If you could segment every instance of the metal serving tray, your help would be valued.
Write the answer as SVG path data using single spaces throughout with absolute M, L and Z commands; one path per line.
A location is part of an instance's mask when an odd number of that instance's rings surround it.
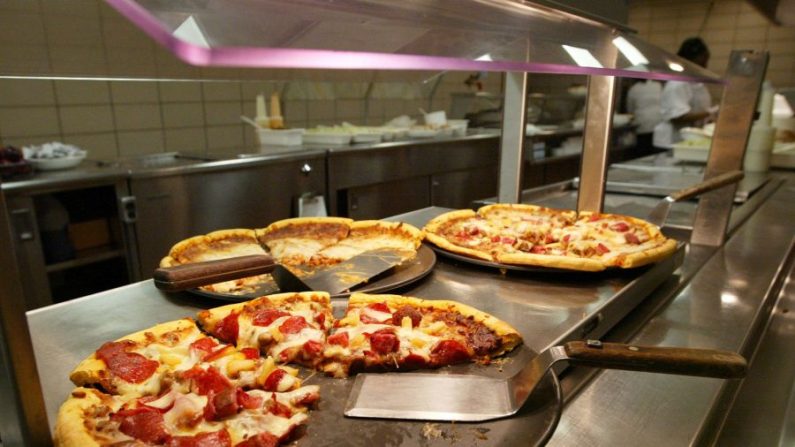
M 495 268 L 467 264 L 440 257 L 434 270 L 427 278 L 396 292 L 417 297 L 453 299 L 476 307 L 507 321 L 520 331 L 528 348 L 536 352 L 568 340 L 600 337 L 634 308 L 653 290 L 666 280 L 676 280 L 674 273 L 684 258 L 684 243 L 673 256 L 656 264 L 638 269 L 598 273 L 576 272 L 561 274 L 541 272 L 505 272 Z M 225 304 L 214 300 L 201 301 L 188 294 L 166 294 L 156 289 L 150 280 L 29 312 L 28 319 L 50 424 L 54 424 L 59 407 L 74 387 L 67 378 L 71 369 L 105 342 L 172 319 L 194 316 L 198 310 Z M 463 445 L 513 445 L 536 434 L 537 427 L 527 424 L 522 416 L 480 424 L 434 424 L 445 436 L 433 440 L 422 435 L 427 425 L 419 422 L 349 420 L 336 411 L 343 405 L 352 381 L 327 378 L 317 374 L 308 380 L 321 386 L 321 405 L 309 422 L 308 434 L 299 440 L 299 445 L 332 445 L 331 440 L 341 441 L 340 433 L 356 433 L 364 436 L 363 443 L 399 445 L 448 445 L 453 437 Z M 421 227 L 432 217 L 449 209 L 433 207 L 394 217 Z M 482 374 L 483 366 L 467 365 L 464 370 Z M 335 300 L 335 308 L 338 313 L 345 308 L 345 301 Z M 496 364 L 487 368 L 502 368 Z M 437 373 L 450 372 L 444 368 Z

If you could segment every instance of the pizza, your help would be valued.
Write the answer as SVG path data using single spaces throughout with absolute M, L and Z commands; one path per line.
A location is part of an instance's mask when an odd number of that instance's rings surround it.
M 514 349 L 521 341 L 521 335 L 508 324 L 488 314 L 461 303 L 444 300 L 427 300 L 396 295 L 370 295 L 362 293 L 355 293 L 350 296 L 347 310 L 343 318 L 335 322 L 333 332 L 328 336 L 321 367 L 326 374 L 336 377 L 345 377 L 359 371 L 402 370 L 433 368 L 470 361 L 489 363 L 491 359 Z
M 408 224 L 399 222 L 361 221 L 336 217 L 311 217 L 286 219 L 275 222 L 262 229 L 242 229 L 220 230 L 204 235 L 191 237 L 176 244 L 171 248 L 168 255 L 161 260 L 160 267 L 170 267 L 182 264 L 256 254 L 270 254 L 279 263 L 286 266 L 297 276 L 305 275 L 316 270 L 342 262 L 366 251 L 382 248 L 392 248 L 399 249 L 404 261 L 413 259 L 423 239 L 423 232 Z M 251 294 L 262 288 L 277 290 L 275 283 L 269 274 L 264 274 L 200 287 L 204 291 L 234 295 Z
M 454 253 L 502 264 L 525 265 L 587 271 L 599 271 L 609 268 L 634 268 L 661 260 L 673 253 L 676 248 L 676 241 L 665 237 L 658 227 L 638 218 L 614 214 L 562 210 L 523 204 L 495 204 L 482 207 L 476 211 L 470 210 L 457 210 L 440 215 L 428 222 L 424 229 L 426 240 L 443 249 Z
M 191 318 L 167 322 L 103 344 L 73 370 L 69 377 L 76 386 L 59 410 L 54 433 L 55 446 L 214 446 L 235 447 L 278 446 L 295 438 L 311 417 L 311 411 L 320 397 L 320 386 L 303 384 L 293 364 L 324 372 L 334 378 L 344 378 L 359 371 L 404 370 L 439 367 L 464 362 L 489 363 L 493 358 L 505 354 L 521 343 L 521 335 L 505 322 L 465 304 L 443 300 L 427 300 L 396 295 L 351 294 L 344 317 L 335 321 L 328 294 L 319 291 L 272 295 L 198 312 L 199 326 Z
M 212 232 L 208 234 L 191 237 L 176 244 L 170 249 L 168 255 L 161 260 L 160 267 L 171 267 L 183 264 L 223 259 L 241 256 L 267 254 L 258 241 L 255 231 L 250 229 L 226 229 Z M 259 287 L 272 281 L 269 274 L 263 274 L 203 286 L 199 289 L 209 292 L 229 294 L 239 294 L 252 293 Z
M 324 292 L 300 292 L 279 294 L 261 297 L 247 302 L 228 305 L 200 312 L 198 316 L 199 322 L 206 331 L 223 341 L 234 344 L 240 349 L 255 349 L 283 363 L 293 362 L 314 368 L 322 360 L 320 356 L 326 341 L 326 334 L 333 321 L 329 294 Z
M 246 446 L 275 445 L 290 438 L 296 429 L 306 422 L 309 410 L 320 397 L 317 385 L 303 386 L 294 368 L 278 366 L 272 358 L 260 356 L 256 349 L 238 349 L 201 332 L 192 320 L 185 319 L 158 325 L 154 327 L 105 344 L 77 366 L 70 376 L 76 387 L 62 406 L 56 422 L 54 440 L 56 445 L 69 446 L 130 445 L 179 445 Z

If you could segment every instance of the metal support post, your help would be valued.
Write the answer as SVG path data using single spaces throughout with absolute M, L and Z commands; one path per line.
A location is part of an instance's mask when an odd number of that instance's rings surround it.
M 725 79 L 727 82 L 724 88 L 718 117 L 704 176 L 705 180 L 728 171 L 742 169 L 744 156 L 750 133 L 757 101 L 764 78 L 769 57 L 767 52 L 741 51 L 732 51 Z M 737 185 L 736 183 L 703 195 L 697 208 L 690 243 L 718 247 L 724 243 Z
M 501 143 L 498 199 L 499 203 L 519 203 L 522 186 L 522 172 L 524 157 L 524 149 L 526 118 L 527 84 L 528 76 L 526 72 L 506 72 L 505 79 Z
M 605 187 L 609 154 L 612 137 L 612 129 L 613 115 L 617 86 L 617 79 L 612 76 L 604 76 L 590 75 L 588 82 L 588 93 L 585 118 L 582 158 L 580 172 L 580 179 L 577 204 L 577 211 L 586 211 L 599 212 L 603 210 Z

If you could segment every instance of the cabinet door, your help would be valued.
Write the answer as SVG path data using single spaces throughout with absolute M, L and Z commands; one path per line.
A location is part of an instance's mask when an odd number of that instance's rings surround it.
M 36 220 L 34 203 L 31 197 L 22 196 L 7 198 L 9 213 L 13 234 L 13 243 L 24 292 L 27 309 L 32 309 L 52 304 L 52 298 L 43 252 L 41 238 Z
M 487 166 L 479 168 L 434 175 L 432 179 L 431 200 L 432 205 L 459 209 L 471 207 L 473 201 L 496 196 L 498 174 L 496 166 Z
M 430 180 L 428 176 L 423 176 L 352 188 L 345 190 L 343 200 L 347 201 L 347 216 L 356 220 L 378 219 L 430 206 L 430 190 L 429 186 Z
M 295 216 L 296 199 L 303 194 L 311 192 L 325 194 L 325 173 L 323 157 L 271 164 L 249 166 L 229 170 L 150 178 L 132 178 L 130 187 L 135 200 L 136 216 L 135 229 L 140 267 L 139 278 L 148 278 L 171 247 L 177 242 L 183 239 L 221 229 L 238 228 L 263 228 L 273 221 Z

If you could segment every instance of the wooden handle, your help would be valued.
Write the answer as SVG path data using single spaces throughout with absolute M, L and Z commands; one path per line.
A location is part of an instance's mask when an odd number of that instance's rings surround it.
M 205 285 L 271 272 L 276 264 L 270 255 L 250 255 L 238 257 L 186 264 L 172 267 L 156 269 L 153 276 L 156 287 L 169 292 L 181 291 Z
M 730 171 L 711 178 L 700 183 L 678 191 L 669 196 L 675 201 L 678 201 L 694 197 L 698 195 L 726 185 L 734 183 L 740 180 L 744 177 L 744 173 L 741 171 Z
M 733 352 L 704 349 L 636 346 L 617 343 L 602 343 L 598 341 L 576 341 L 567 343 L 565 347 L 570 363 L 603 368 L 688 375 L 722 378 L 743 378 L 747 371 L 747 362 L 743 357 Z

